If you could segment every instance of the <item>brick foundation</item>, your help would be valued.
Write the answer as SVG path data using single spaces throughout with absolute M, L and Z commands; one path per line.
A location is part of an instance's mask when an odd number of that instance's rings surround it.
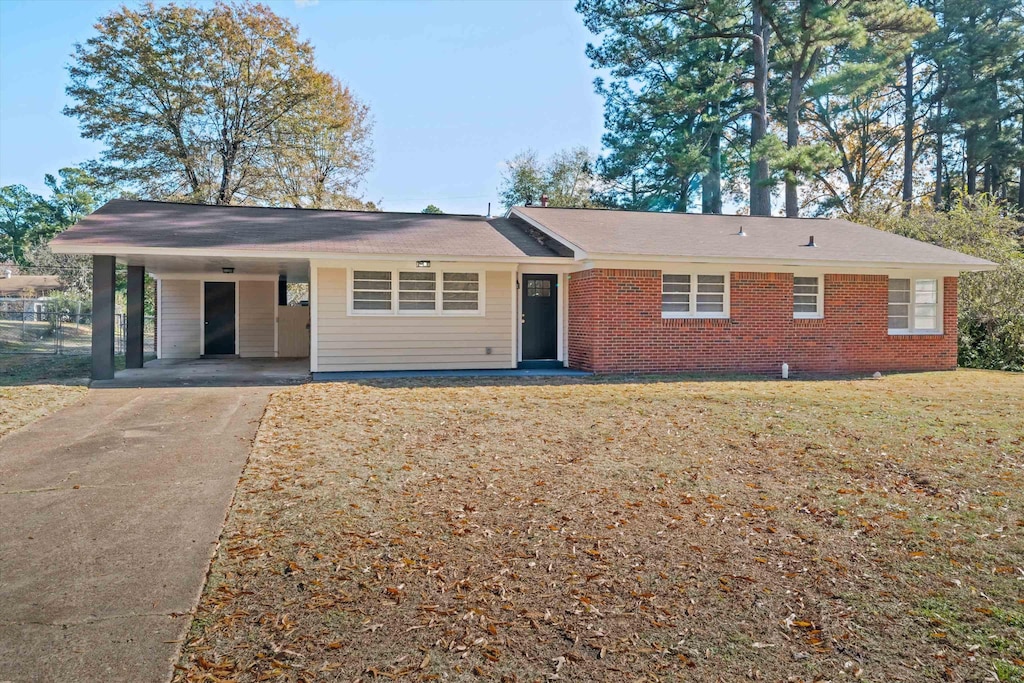
M 701 372 L 718 373 L 733 372 L 777 374 L 785 361 L 793 372 L 831 373 L 954 369 L 957 362 L 957 277 L 943 279 L 943 335 L 888 335 L 888 284 L 886 275 L 825 274 L 824 279 L 824 319 L 793 319 L 792 273 L 731 272 L 730 282 L 730 319 L 662 319 L 661 314 L 661 271 L 594 269 L 571 274 L 568 283 L 569 366 L 595 372 Z

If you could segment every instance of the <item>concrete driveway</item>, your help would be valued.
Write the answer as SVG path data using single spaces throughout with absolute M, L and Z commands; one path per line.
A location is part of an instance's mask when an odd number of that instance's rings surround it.
M 0 681 L 167 681 L 200 594 L 232 496 L 272 387 L 91 389 L 84 401 L 0 439 Z

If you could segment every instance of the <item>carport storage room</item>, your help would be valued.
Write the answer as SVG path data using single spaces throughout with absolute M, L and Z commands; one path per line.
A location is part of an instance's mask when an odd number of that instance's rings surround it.
M 261 278 L 234 278 L 226 276 L 208 279 L 157 278 L 157 356 L 162 359 L 192 359 L 202 357 L 235 356 L 245 358 L 272 358 L 277 356 L 278 322 L 278 289 L 276 276 Z

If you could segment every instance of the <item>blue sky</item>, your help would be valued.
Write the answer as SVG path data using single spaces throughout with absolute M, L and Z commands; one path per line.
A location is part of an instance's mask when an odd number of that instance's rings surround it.
M 573 10 L 573 1 L 548 0 L 433 2 L 364 2 L 333 0 L 280 0 L 267 3 L 278 13 L 291 19 L 315 46 L 319 65 L 344 81 L 370 107 L 374 121 L 375 164 L 362 188 L 366 200 L 382 200 L 385 210 L 418 211 L 431 202 L 452 213 L 484 213 L 490 200 L 498 211 L 497 189 L 502 161 L 529 147 L 545 156 L 565 147 L 583 145 L 598 151 L 602 129 L 602 103 L 591 87 L 595 75 L 583 51 L 591 37 Z M 95 20 L 121 3 L 84 0 L 0 0 L 0 185 L 20 183 L 42 194 L 44 174 L 97 156 L 101 146 L 79 137 L 76 121 L 62 115 L 67 63 L 75 42 L 89 38 Z

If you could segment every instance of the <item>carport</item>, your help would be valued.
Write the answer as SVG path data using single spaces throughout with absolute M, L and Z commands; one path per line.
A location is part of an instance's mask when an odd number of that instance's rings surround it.
M 116 270 L 118 263 L 127 265 L 125 333 L 125 368 L 132 378 L 139 379 L 139 370 L 159 370 L 168 378 L 170 370 L 213 371 L 237 373 L 263 366 L 251 363 L 229 363 L 233 361 L 288 359 L 289 372 L 300 365 L 308 373 L 310 318 L 308 299 L 289 301 L 289 284 L 308 282 L 308 262 L 272 259 L 188 257 L 125 252 L 111 255 L 93 255 L 93 325 L 91 345 L 93 380 L 110 380 L 115 378 L 115 320 Z M 144 351 L 145 279 L 148 272 L 156 281 L 156 361 L 146 362 Z M 183 365 L 175 361 L 223 361 Z

